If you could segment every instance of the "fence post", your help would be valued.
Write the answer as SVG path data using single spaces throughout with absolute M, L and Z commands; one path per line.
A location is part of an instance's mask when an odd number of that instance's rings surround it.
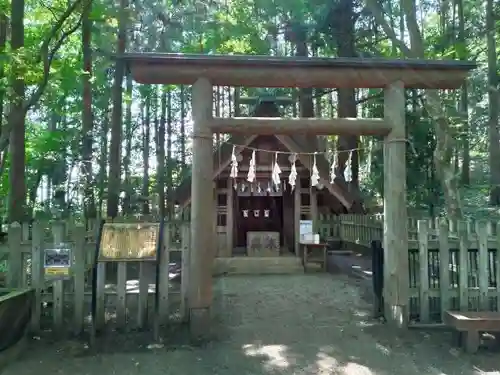
M 168 322 L 169 314 L 169 286 L 170 282 L 169 277 L 169 259 L 171 227 L 170 222 L 165 221 L 163 231 L 163 244 L 160 246 L 161 254 L 159 254 L 160 266 L 156 272 L 159 272 L 158 299 L 158 324 L 163 325 Z
M 430 317 L 429 314 L 429 268 L 428 259 L 429 261 L 428 252 L 428 233 L 429 223 L 425 220 L 418 220 L 417 226 L 419 253 L 419 285 L 420 307 L 420 323 L 428 323 Z
M 13 222 L 9 228 L 8 235 L 8 241 L 9 253 L 7 273 L 7 288 L 18 288 L 22 287 L 23 282 L 22 277 L 23 260 L 22 247 L 22 231 L 21 226 L 18 222 Z
M 488 271 L 489 273 L 488 260 L 488 240 L 487 223 L 484 221 L 478 221 L 476 226 L 476 230 L 479 248 L 478 249 L 479 265 L 478 269 L 479 301 L 479 306 L 480 310 L 484 311 L 488 311 L 489 309 L 488 288 L 489 286 L 489 278 Z
M 63 313 L 64 311 L 64 288 L 63 279 L 53 281 L 53 316 L 54 332 L 58 335 L 62 332 L 64 323 Z M 52 224 L 53 244 L 56 245 L 64 242 L 65 232 L 65 223 L 62 221 L 54 221 Z
M 459 248 L 459 295 L 460 311 L 468 311 L 468 306 L 469 302 L 468 297 L 468 254 L 469 241 L 467 235 L 467 230 L 468 226 L 466 221 L 459 221 L 458 224 Z
M 181 317 L 183 321 L 187 321 L 188 317 L 188 292 L 189 288 L 188 284 L 190 267 L 189 268 L 191 247 L 190 242 L 190 227 L 188 222 L 182 225 L 181 237 L 182 243 L 182 253 L 181 276 L 181 306 L 180 311 Z
M 73 303 L 74 307 L 74 332 L 77 336 L 83 332 L 84 311 L 85 273 L 86 266 L 85 239 L 86 231 L 83 224 L 77 224 L 74 229 L 73 236 L 74 234 L 74 252 L 73 256 L 74 262 L 72 268 L 74 287 L 74 299 Z
M 448 239 L 449 237 L 449 224 L 447 219 L 443 218 L 439 224 L 439 259 L 440 291 L 441 313 L 441 320 L 444 315 L 445 311 L 448 310 L 450 302 L 450 251 Z
M 384 249 L 380 240 L 371 240 L 372 258 L 372 268 L 373 276 L 372 280 L 375 299 L 374 304 L 374 318 L 384 317 L 383 286 L 384 288 Z
M 32 311 L 31 324 L 31 330 L 35 333 L 39 332 L 40 328 L 40 323 L 42 300 L 42 291 L 44 287 L 44 283 L 43 254 L 44 229 L 42 225 L 39 221 L 34 221 L 32 228 L 32 246 L 31 281 L 31 285 L 34 290 L 34 306 Z
M 496 311 L 500 311 L 500 298 L 497 296 L 500 296 L 500 220 L 497 224 L 496 231 L 496 245 L 495 262 L 496 276 L 495 274 L 496 286 L 497 297 L 496 301 L 497 309 Z

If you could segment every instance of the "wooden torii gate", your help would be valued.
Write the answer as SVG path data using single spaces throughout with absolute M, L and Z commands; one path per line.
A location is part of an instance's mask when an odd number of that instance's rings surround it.
M 213 219 L 214 203 L 214 192 L 208 187 L 213 185 L 213 133 L 224 133 L 256 135 L 278 134 L 285 135 L 300 133 L 312 135 L 384 135 L 384 235 L 383 240 L 385 252 L 384 296 L 387 320 L 400 327 L 407 327 L 409 295 L 408 273 L 406 168 L 405 88 L 428 89 L 457 89 L 463 84 L 469 71 L 477 66 L 473 63 L 454 61 L 401 60 L 343 58 L 298 58 L 294 57 L 193 55 L 145 53 L 137 54 L 131 53 L 114 57 L 123 61 L 136 81 L 145 84 L 179 84 L 192 85 L 193 146 L 191 202 L 191 239 L 188 302 L 191 332 L 195 336 L 203 336 L 210 329 L 210 310 L 212 303 L 212 266 L 215 250 L 215 235 Z M 384 88 L 384 119 L 350 118 L 321 119 L 317 118 L 213 118 L 213 85 L 230 86 L 297 88 Z M 328 176 L 322 176 L 323 184 L 329 184 Z

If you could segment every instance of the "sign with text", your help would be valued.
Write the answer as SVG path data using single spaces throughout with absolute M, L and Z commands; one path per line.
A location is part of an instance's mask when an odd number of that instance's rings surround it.
M 313 232 L 313 221 L 311 220 L 300 220 L 300 235 L 299 237 L 301 242 L 312 242 L 314 233 Z
M 121 261 L 156 260 L 160 230 L 160 223 L 105 223 L 102 230 L 99 254 L 99 261 Z
M 59 247 L 44 249 L 44 263 L 45 275 L 50 277 L 57 276 L 69 276 L 72 263 L 72 251 L 70 247 L 62 243 Z

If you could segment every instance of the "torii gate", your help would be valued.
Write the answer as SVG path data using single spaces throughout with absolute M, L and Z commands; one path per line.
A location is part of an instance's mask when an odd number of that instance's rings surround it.
M 204 336 L 210 328 L 210 310 L 212 303 L 212 266 L 215 250 L 215 234 L 213 220 L 213 189 L 207 188 L 213 184 L 213 133 L 224 133 L 257 135 L 305 133 L 311 135 L 384 135 L 384 233 L 383 240 L 385 252 L 384 293 L 385 310 L 387 319 L 399 327 L 406 327 L 408 322 L 409 287 L 408 282 L 408 252 L 406 180 L 405 88 L 428 89 L 457 89 L 463 84 L 469 71 L 477 66 L 473 63 L 457 61 L 400 60 L 345 58 L 299 58 L 295 57 L 194 55 L 150 53 L 130 53 L 114 57 L 124 61 L 136 81 L 145 84 L 179 84 L 192 85 L 193 147 L 191 201 L 191 238 L 188 305 L 191 331 L 194 336 Z M 229 86 L 305 88 L 384 88 L 384 119 L 350 118 L 321 119 L 317 118 L 213 118 L 213 89 L 214 85 Z M 322 176 L 322 183 L 328 183 L 327 176 Z

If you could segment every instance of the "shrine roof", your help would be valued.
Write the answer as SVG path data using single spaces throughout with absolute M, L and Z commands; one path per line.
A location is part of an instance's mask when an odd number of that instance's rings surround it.
M 366 58 L 291 57 L 285 57 L 250 55 L 216 55 L 153 53 L 126 53 L 112 56 L 116 59 L 122 60 L 137 82 L 147 84 L 192 84 L 199 78 L 203 77 L 209 79 L 213 85 L 254 87 L 343 88 L 382 88 L 396 81 L 403 81 L 407 88 L 451 89 L 459 88 L 465 80 L 469 71 L 478 67 L 472 62 L 449 60 L 398 59 Z

